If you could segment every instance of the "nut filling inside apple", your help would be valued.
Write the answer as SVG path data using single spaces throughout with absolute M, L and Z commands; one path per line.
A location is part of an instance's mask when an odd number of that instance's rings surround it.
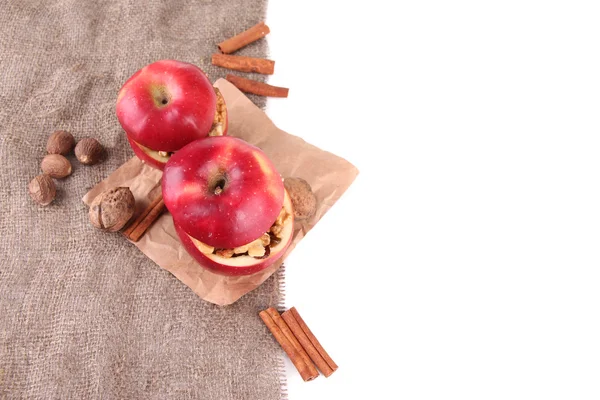
M 225 129 L 227 121 L 227 110 L 225 102 L 223 96 L 218 88 L 214 88 L 215 90 L 217 100 L 216 105 L 216 110 L 214 119 L 213 124 L 208 136 L 223 136 Z
M 214 88 L 217 97 L 216 110 L 212 127 L 207 136 L 223 136 L 227 126 L 227 108 L 223 96 L 218 88 Z M 152 158 L 162 163 L 166 163 L 174 153 L 165 151 L 151 149 L 138 142 L 131 140 L 137 145 L 148 155 Z M 169 103 L 169 97 L 164 92 L 157 92 L 154 98 L 157 104 L 165 105 Z
M 273 249 L 279 246 L 285 238 L 291 232 L 293 216 L 283 206 L 276 220 L 271 227 L 269 231 L 264 233 L 261 237 L 247 244 L 234 248 L 227 249 L 210 246 L 190 236 L 191 239 L 198 249 L 205 255 L 214 255 L 226 259 L 247 256 L 257 259 L 263 259 L 268 257 Z
M 221 265 L 227 265 L 233 267 L 246 267 L 262 263 L 265 259 L 273 257 L 278 258 L 282 256 L 284 251 L 292 239 L 294 223 L 294 213 L 290 197 L 286 191 L 283 206 L 278 216 L 268 231 L 255 240 L 247 244 L 234 248 L 217 248 L 208 245 L 188 235 L 193 245 L 203 254 L 211 260 Z

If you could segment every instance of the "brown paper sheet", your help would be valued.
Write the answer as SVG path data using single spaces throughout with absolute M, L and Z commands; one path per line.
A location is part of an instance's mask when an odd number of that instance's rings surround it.
M 168 212 L 162 215 L 135 245 L 147 256 L 164 269 L 168 270 L 204 300 L 220 305 L 230 304 L 257 287 L 277 270 L 294 247 L 336 202 L 357 176 L 358 170 L 347 161 L 331 153 L 322 150 L 277 128 L 264 112 L 257 107 L 240 91 L 224 79 L 219 79 L 215 84 L 221 91 L 227 104 L 229 115 L 229 135 L 238 137 L 262 149 L 273 162 L 282 177 L 301 177 L 310 184 L 317 198 L 317 209 L 315 215 L 307 221 L 296 222 L 293 241 L 282 258 L 267 269 L 250 276 L 232 277 L 219 275 L 202 268 L 186 251 L 178 239 L 171 216 Z M 163 172 L 146 165 L 135 156 L 89 191 L 82 200 L 87 206 L 98 194 L 112 187 L 121 186 L 129 187 L 136 199 L 137 214 L 155 197 L 160 189 L 159 182 Z

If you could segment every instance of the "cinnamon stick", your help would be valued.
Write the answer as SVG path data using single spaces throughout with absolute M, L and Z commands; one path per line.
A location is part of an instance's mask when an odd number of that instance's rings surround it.
M 162 193 L 160 193 L 158 197 L 152 201 L 132 223 L 128 227 L 123 233 L 123 235 L 133 242 L 137 242 L 146 231 L 158 218 L 166 208 L 163 199 Z
M 228 74 L 225 79 L 231 83 L 243 92 L 264 96 L 273 97 L 288 97 L 289 88 L 287 88 L 272 86 L 265 83 L 260 82 L 253 80 L 230 74 Z
M 233 52 L 253 42 L 262 38 L 267 35 L 270 31 L 269 27 L 263 22 L 261 22 L 256 25 L 241 33 L 218 44 L 218 47 L 221 52 L 228 54 Z
M 317 376 L 312 376 L 307 365 L 278 325 L 274 321 L 270 314 L 265 309 L 258 314 L 288 356 L 300 374 L 304 381 L 308 381 L 313 380 Z
M 270 75 L 274 73 L 274 66 L 275 62 L 271 60 L 265 59 L 241 56 L 237 56 L 215 53 L 212 57 L 212 64 L 218 66 L 229 69 L 245 72 L 252 72 Z
M 294 307 L 282 313 L 282 317 L 288 325 L 291 330 L 312 360 L 323 374 L 328 377 L 339 368 L 338 367 L 321 345 Z
M 282 318 L 278 311 L 275 308 L 271 307 L 266 310 L 266 311 L 271 317 L 275 323 L 281 330 L 285 336 L 291 343 L 302 359 L 307 366 L 311 377 L 316 378 L 319 374 L 315 366 L 306 352 L 292 332 L 287 324 Z

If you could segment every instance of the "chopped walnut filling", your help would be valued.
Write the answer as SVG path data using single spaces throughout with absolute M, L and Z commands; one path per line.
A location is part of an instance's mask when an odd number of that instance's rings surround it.
M 225 258 L 229 258 L 233 256 L 234 252 L 232 249 L 219 249 L 214 253 L 220 256 Z
M 283 230 L 283 226 L 287 223 L 292 216 L 286 212 L 284 208 L 282 208 L 276 220 L 271 227 L 269 231 L 265 233 L 259 238 L 247 244 L 231 249 L 215 249 L 214 247 L 203 244 L 198 248 L 205 254 L 215 254 L 224 258 L 228 258 L 246 255 L 257 258 L 262 258 L 267 257 L 270 253 L 270 249 L 280 243 L 282 238 L 280 236 Z
M 162 157 L 170 157 L 173 153 L 165 151 L 158 151 L 158 155 Z
M 207 136 L 222 136 L 224 132 L 224 128 L 226 117 L 226 105 L 224 99 L 220 93 L 219 89 L 215 88 L 216 96 L 217 94 L 216 110 L 211 130 Z

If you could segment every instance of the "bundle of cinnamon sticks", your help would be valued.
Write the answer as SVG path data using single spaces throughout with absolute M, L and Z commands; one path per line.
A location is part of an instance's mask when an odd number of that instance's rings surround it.
M 294 306 L 280 315 L 276 308 L 271 307 L 266 310 L 261 311 L 259 315 L 274 337 L 286 353 L 300 374 L 304 381 L 309 381 L 313 380 L 319 376 L 318 368 L 325 377 L 328 377 L 339 368 L 338 367 L 308 327 Z
M 266 36 L 270 31 L 269 27 L 263 21 L 241 33 L 218 44 L 218 48 L 224 54 L 216 53 L 212 56 L 212 64 L 218 66 L 225 68 L 243 72 L 250 72 L 271 75 L 274 73 L 274 68 L 275 62 L 271 60 L 251 57 L 229 55 L 245 46 L 258 40 Z M 287 97 L 290 89 L 270 85 L 265 83 L 235 75 L 229 74 L 225 78 L 243 92 L 264 96 L 275 97 Z

